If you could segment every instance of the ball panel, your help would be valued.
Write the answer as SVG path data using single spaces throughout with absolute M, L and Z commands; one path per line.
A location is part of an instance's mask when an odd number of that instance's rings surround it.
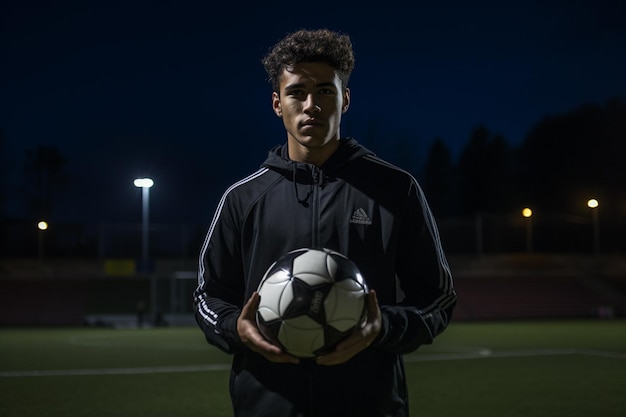
M 325 342 L 324 334 L 324 330 L 322 326 L 307 316 L 301 316 L 283 321 L 278 333 L 278 339 L 282 345 L 288 347 L 288 352 L 299 357 L 313 357 L 315 351 L 323 347 Z
M 364 314 L 366 294 L 363 287 L 355 281 L 347 279 L 334 284 L 324 301 L 324 307 L 326 314 L 328 324 L 341 331 L 347 331 L 351 327 L 357 326 L 361 321 Z
M 326 259 L 328 255 L 325 251 L 315 250 L 309 250 L 294 258 L 293 262 L 292 273 L 295 276 L 299 276 L 302 274 L 313 274 L 319 276 L 330 276 L 327 268 Z
M 277 300 L 278 310 L 280 315 L 284 317 L 287 313 L 291 307 L 293 303 L 294 295 L 293 296 L 294 290 L 292 280 L 289 280 L 284 289 L 279 300 Z
M 338 270 L 340 267 L 340 262 L 337 261 L 337 255 L 336 253 L 331 251 L 327 251 L 328 254 L 326 258 L 326 265 L 327 273 L 329 277 L 333 277 L 333 280 L 337 275 Z
M 265 322 L 269 322 L 274 320 L 278 320 L 281 317 L 278 310 L 273 309 L 272 306 L 266 306 L 260 305 L 257 311 L 257 315 L 261 317 Z
M 271 270 L 269 274 L 264 278 L 265 284 L 285 284 L 291 279 L 291 275 L 288 269 L 284 268 L 285 267 L 282 267 Z
M 292 280 L 291 285 L 287 288 L 293 293 L 284 296 L 282 300 L 288 305 L 283 311 L 281 304 L 281 314 L 284 319 L 295 317 L 302 315 L 306 315 L 321 325 L 323 325 L 326 319 L 323 303 L 328 292 L 332 289 L 332 285 L 327 283 L 323 285 L 309 286 L 305 280 L 296 277 Z
M 282 320 L 267 321 L 269 322 L 264 321 L 261 316 L 257 315 L 257 324 L 262 335 L 268 340 L 275 344 L 284 348 L 279 340 L 278 341 L 277 335 L 282 325 Z
M 347 337 L 353 333 L 354 329 L 350 329 L 346 331 L 339 331 L 333 327 L 327 326 L 324 330 L 324 337 L 325 343 L 323 347 L 315 351 L 315 355 L 319 355 L 334 350 L 335 346 L 342 341 Z
M 301 315 L 299 316 L 283 320 L 283 325 L 281 329 L 281 334 L 285 331 L 292 332 L 293 334 L 304 333 L 317 330 L 321 327 L 319 323 L 310 317 L 305 315 Z
M 265 278 L 258 290 L 260 297 L 258 312 L 266 321 L 274 320 L 280 317 L 282 313 L 280 308 L 284 293 L 284 292 L 290 288 L 290 277 L 289 272 L 283 269 L 279 269 Z
M 365 286 L 361 283 L 354 279 L 345 279 L 334 282 L 335 286 L 339 292 L 340 291 L 344 292 L 347 294 L 355 294 L 362 295 L 365 291 Z
M 315 288 L 319 286 L 324 286 L 334 283 L 332 276 L 325 275 L 321 275 L 314 273 L 304 272 L 300 272 L 302 273 L 294 274 L 294 279 L 299 281 L 303 283 L 312 288 Z
M 344 318 L 334 318 L 328 321 L 327 325 L 329 329 L 333 329 L 339 332 L 344 333 L 350 333 L 360 327 L 358 326 L 360 320 L 356 319 L 353 317 L 348 317 Z

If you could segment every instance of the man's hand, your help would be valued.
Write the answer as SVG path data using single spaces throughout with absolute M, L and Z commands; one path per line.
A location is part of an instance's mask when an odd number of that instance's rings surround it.
M 237 320 L 237 331 L 240 339 L 244 343 L 252 350 L 262 355 L 271 362 L 284 363 L 298 363 L 300 359 L 282 351 L 281 348 L 267 341 L 260 333 L 256 324 L 255 316 L 260 300 L 259 292 L 254 292 L 246 304 L 244 305 L 241 313 Z
M 346 362 L 360 352 L 367 348 L 376 338 L 380 332 L 382 323 L 381 312 L 378 303 L 375 291 L 370 289 L 368 300 L 368 315 L 366 324 L 360 329 L 337 345 L 334 351 L 320 356 L 316 358 L 317 364 L 330 366 L 341 364 Z

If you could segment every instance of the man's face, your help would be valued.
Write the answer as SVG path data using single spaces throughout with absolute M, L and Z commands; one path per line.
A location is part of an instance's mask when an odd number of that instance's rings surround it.
M 280 96 L 275 92 L 272 96 L 273 107 L 276 114 L 283 119 L 284 125 L 287 131 L 290 148 L 299 148 L 306 152 L 322 152 L 325 147 L 337 148 L 336 139 L 339 139 L 339 130 L 342 113 L 347 110 L 349 103 L 349 90 L 342 91 L 341 80 L 332 67 L 325 63 L 314 62 L 312 63 L 301 63 L 285 70 L 281 76 L 280 87 Z

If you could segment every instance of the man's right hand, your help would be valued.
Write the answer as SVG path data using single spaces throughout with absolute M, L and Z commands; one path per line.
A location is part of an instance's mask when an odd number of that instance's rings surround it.
M 282 363 L 299 363 L 299 359 L 293 355 L 283 352 L 281 348 L 271 343 L 264 338 L 257 327 L 255 317 L 260 301 L 260 295 L 255 291 L 244 306 L 237 320 L 237 330 L 240 340 L 252 350 L 262 355 L 271 362 Z

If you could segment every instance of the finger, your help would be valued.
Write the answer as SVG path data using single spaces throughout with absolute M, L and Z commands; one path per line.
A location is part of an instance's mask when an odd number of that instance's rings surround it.
M 260 354 L 272 362 L 291 363 L 298 363 L 299 359 L 296 357 L 283 352 L 281 348 L 273 344 L 263 337 L 256 325 L 256 313 L 260 300 L 260 295 L 255 290 L 252 294 L 242 309 L 240 323 L 238 324 L 241 328 L 240 338 L 250 349 Z
M 367 297 L 368 305 L 368 321 L 372 320 L 379 316 L 379 310 L 380 310 L 375 290 L 370 290 L 369 292 L 369 296 Z
M 299 358 L 283 352 L 280 352 L 282 353 L 264 355 L 266 358 L 272 362 L 279 363 L 288 363 L 297 364 L 300 362 Z
M 241 340 L 255 351 L 257 349 L 253 346 L 261 344 L 266 341 L 265 340 L 260 333 L 256 325 L 256 311 L 259 300 L 258 294 L 254 292 L 242 308 L 240 315 L 237 320 L 237 331 Z
M 254 333 L 249 336 L 247 344 L 250 348 L 255 351 L 262 354 L 267 355 L 278 355 L 284 352 L 277 346 L 267 341 L 263 336 L 258 333 Z
M 249 318 L 255 316 L 256 311 L 260 302 L 260 297 L 257 291 L 254 291 L 242 309 L 242 316 Z
M 247 344 L 250 349 L 262 355 L 269 360 L 273 362 L 290 363 L 298 363 L 299 359 L 296 357 L 285 352 L 279 347 L 269 342 L 259 333 L 257 331 L 249 340 Z

